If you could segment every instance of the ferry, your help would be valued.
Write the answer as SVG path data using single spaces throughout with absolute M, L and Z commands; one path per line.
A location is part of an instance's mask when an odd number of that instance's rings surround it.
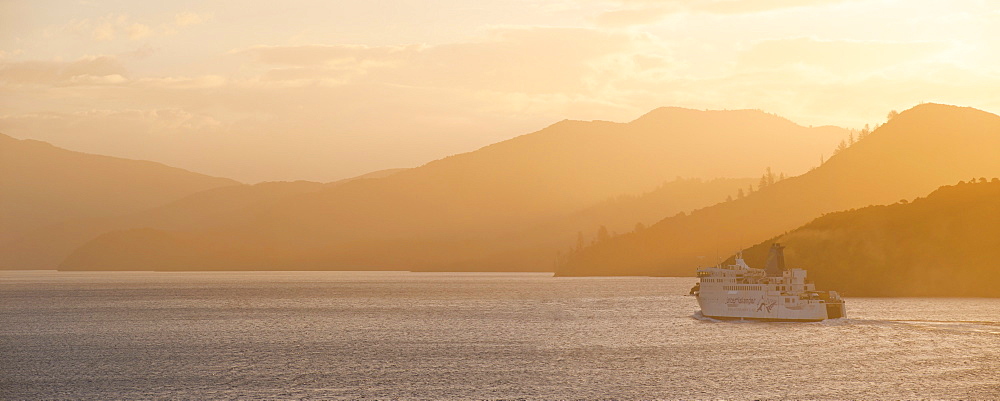
M 806 280 L 806 270 L 797 268 L 786 269 L 782 245 L 773 243 L 764 269 L 751 268 L 745 262 L 741 252 L 736 255 L 735 264 L 697 269 L 698 282 L 689 293 L 696 297 L 704 317 L 722 320 L 745 320 L 811 322 L 846 317 L 846 307 L 844 301 L 836 291 L 816 291 L 814 283 Z

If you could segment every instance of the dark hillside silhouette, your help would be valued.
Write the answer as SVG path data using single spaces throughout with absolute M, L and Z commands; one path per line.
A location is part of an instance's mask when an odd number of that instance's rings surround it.
M 766 239 L 803 224 L 824 213 L 877 204 L 888 204 L 925 194 L 940 186 L 971 177 L 1000 175 L 1000 159 L 996 156 L 1000 145 L 1000 117 L 976 109 L 934 104 L 923 104 L 901 113 L 861 141 L 832 157 L 823 165 L 805 174 L 778 182 L 743 198 L 699 210 L 687 215 L 666 218 L 642 232 L 622 235 L 573 254 L 557 273 L 561 275 L 659 275 L 682 276 L 692 275 L 697 266 L 716 264 L 715 256 Z
M 810 277 L 821 287 L 837 290 L 849 296 L 905 296 L 1000 297 L 1000 267 L 996 264 L 1000 257 L 1000 180 L 990 182 L 964 183 L 940 188 L 926 197 L 907 203 L 870 207 L 828 214 L 790 232 L 752 247 L 744 252 L 744 257 L 751 266 L 762 266 L 771 242 L 780 242 L 786 246 L 785 254 L 788 266 L 808 269 Z

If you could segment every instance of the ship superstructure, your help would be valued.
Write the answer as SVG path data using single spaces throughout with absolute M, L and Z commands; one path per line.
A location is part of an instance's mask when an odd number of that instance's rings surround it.
M 836 291 L 816 291 L 814 283 L 806 281 L 806 271 L 798 268 L 785 269 L 783 246 L 775 242 L 770 249 L 765 269 L 752 268 L 745 263 L 741 253 L 736 255 L 735 264 L 698 269 L 697 275 L 700 279 L 691 292 L 697 299 L 704 316 L 724 320 L 738 319 L 776 321 L 819 321 L 827 319 L 846 317 L 846 308 L 843 300 Z

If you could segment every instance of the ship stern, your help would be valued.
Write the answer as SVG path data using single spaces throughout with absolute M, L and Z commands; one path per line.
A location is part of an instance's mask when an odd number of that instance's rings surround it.
M 846 308 L 845 303 L 841 302 L 834 303 L 826 303 L 827 314 L 827 318 L 830 319 L 842 318 L 846 317 Z

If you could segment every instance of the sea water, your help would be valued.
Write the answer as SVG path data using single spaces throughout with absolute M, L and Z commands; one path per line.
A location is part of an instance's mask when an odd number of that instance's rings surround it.
M 0 399 L 567 399 L 1000 399 L 1000 299 L 918 298 L 847 298 L 848 318 L 814 323 L 717 322 L 700 317 L 695 299 L 686 295 L 694 278 L 555 278 L 545 274 L 358 272 L 213 272 L 203 273 L 0 271 Z

